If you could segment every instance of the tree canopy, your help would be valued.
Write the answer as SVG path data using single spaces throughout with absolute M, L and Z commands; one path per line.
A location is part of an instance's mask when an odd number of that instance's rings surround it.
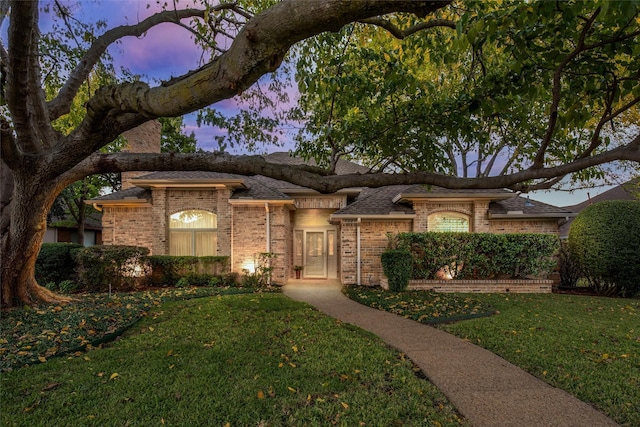
M 299 108 L 291 114 L 305 124 L 298 136 L 299 152 L 332 165 L 341 157 L 359 159 L 377 170 L 410 172 L 418 170 L 465 177 L 483 177 L 512 174 L 522 170 L 560 166 L 638 143 L 639 124 L 640 76 L 640 19 L 638 2 L 580 2 L 464 1 L 436 11 L 427 24 L 412 17 L 394 20 L 368 19 L 304 41 L 299 51 L 297 78 L 301 94 Z M 577 182 L 603 176 L 602 167 L 577 170 L 571 177 Z M 562 174 L 529 182 L 529 188 L 547 188 L 561 180 Z M 432 28 L 414 32 L 419 26 Z
M 0 45 L 2 110 L 0 117 L 1 156 L 0 235 L 3 261 L 1 273 L 2 305 L 59 298 L 36 284 L 33 272 L 47 214 L 57 195 L 67 186 L 90 175 L 136 170 L 205 170 L 270 176 L 328 193 L 347 187 L 413 183 L 431 184 L 452 188 L 549 188 L 558 178 L 616 161 L 640 162 L 640 133 L 621 143 L 606 138 L 602 129 L 630 121 L 625 115 L 637 108 L 640 97 L 638 36 L 640 24 L 638 2 L 485 2 L 353 0 L 346 2 L 336 0 L 208 2 L 177 10 L 178 1 L 133 24 L 107 28 L 105 23 L 79 24 L 60 1 L 49 2 L 0 0 L 0 20 L 8 20 L 7 38 Z M 271 164 L 258 156 L 232 156 L 222 153 L 105 153 L 100 151 L 125 131 L 156 118 L 181 116 L 252 91 L 261 76 L 278 70 L 293 46 L 292 60 L 303 58 L 298 69 L 303 96 L 299 111 L 308 125 L 300 140 L 300 152 L 329 159 L 349 155 L 398 173 L 335 176 L 324 169 Z M 108 48 L 126 37 L 139 37 L 160 24 L 176 25 L 191 32 L 195 43 L 203 50 L 203 64 L 185 64 L 184 74 L 162 82 L 145 81 L 143 76 L 123 75 L 109 81 L 94 78 L 98 71 L 109 68 Z M 56 12 L 61 19 L 57 32 L 40 34 L 39 14 Z M 503 174 L 493 174 L 492 153 L 501 152 L 508 160 Z M 58 124 L 77 112 L 79 120 L 61 130 Z M 66 60 L 58 61 L 47 53 L 66 50 Z M 242 129 L 241 120 L 221 121 L 215 114 L 212 119 Z M 249 114 L 246 118 L 268 128 L 274 121 L 261 122 Z M 470 173 L 474 161 L 480 173 Z M 86 102 L 76 102 L 85 92 Z

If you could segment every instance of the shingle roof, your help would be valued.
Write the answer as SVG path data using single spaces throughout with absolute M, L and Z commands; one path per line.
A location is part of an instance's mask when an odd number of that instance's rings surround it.
M 580 203 L 575 205 L 564 207 L 574 212 L 579 212 L 591 204 L 603 201 L 614 200 L 638 200 L 640 197 L 633 191 L 640 182 L 640 178 L 637 178 L 615 187 Z
M 99 201 L 114 200 L 134 199 L 147 200 L 151 200 L 151 191 L 143 188 L 133 187 L 128 189 L 119 191 L 103 196 L 91 200 Z
M 184 180 L 193 179 L 204 180 L 209 179 L 213 180 L 224 179 L 244 179 L 245 177 L 240 175 L 234 174 L 216 172 L 202 171 L 165 171 L 161 172 L 155 172 L 145 175 L 137 177 L 136 179 L 153 180 Z
M 407 205 L 393 203 L 394 197 L 408 188 L 406 185 L 396 185 L 394 186 L 388 186 L 374 189 L 368 188 L 364 189 L 353 203 L 335 212 L 332 216 L 341 215 L 388 215 L 394 213 L 414 214 L 415 213 L 411 207 Z
M 565 217 L 573 213 L 569 209 L 563 208 L 551 205 L 545 203 L 519 196 L 517 196 L 504 200 L 491 202 L 489 205 L 489 213 L 494 214 L 507 214 L 510 212 L 517 212 L 521 211 L 524 215 L 556 214 L 560 217 Z
M 408 187 L 400 193 L 414 196 L 418 195 L 421 196 L 450 196 L 454 195 L 467 196 L 471 197 L 475 195 L 480 196 L 499 195 L 503 195 L 507 198 L 514 194 L 512 191 L 503 189 L 447 189 L 442 187 L 417 184 Z
M 291 198 L 282 192 L 261 183 L 258 177 L 245 177 L 245 185 L 247 188 L 234 191 L 231 199 L 250 198 L 261 200 L 290 200 Z

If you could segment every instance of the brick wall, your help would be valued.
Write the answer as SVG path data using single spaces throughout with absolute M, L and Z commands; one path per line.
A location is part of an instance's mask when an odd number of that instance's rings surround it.
M 408 290 L 432 290 L 437 292 L 450 293 L 552 293 L 553 280 L 515 280 L 410 280 Z M 387 277 L 383 277 L 381 281 L 381 287 L 384 289 L 389 289 Z
M 104 245 L 124 245 L 141 246 L 149 248 L 153 255 L 152 234 L 156 225 L 153 220 L 152 211 L 151 207 L 104 207 L 102 221 L 103 227 L 102 238 Z
M 290 268 L 291 241 L 290 230 L 290 217 L 289 210 L 283 206 L 269 206 L 270 224 L 270 238 L 271 252 L 275 254 L 276 258 L 272 260 L 272 265 L 274 269 L 272 273 L 273 282 L 282 283 L 286 282 Z
M 332 209 L 336 210 L 345 207 L 347 204 L 347 198 L 345 194 L 340 196 L 300 197 L 296 197 L 294 198 L 296 209 Z
M 542 219 L 538 220 L 492 220 L 489 224 L 489 232 L 494 233 L 537 233 L 558 234 L 559 230 L 557 217 L 553 219 L 545 220 Z
M 141 125 L 135 128 L 125 132 L 121 135 L 127 140 L 127 145 L 122 151 L 134 153 L 160 153 L 161 149 L 161 126 L 160 122 L 156 120 L 152 120 Z M 148 172 L 129 171 L 121 173 L 122 185 L 123 190 L 133 187 L 131 179 L 150 173 Z
M 361 285 L 374 286 L 379 284 L 382 273 L 380 257 L 387 245 L 387 233 L 395 234 L 412 230 L 412 220 L 385 221 L 381 220 L 378 221 L 361 221 L 360 229 Z M 343 284 L 357 284 L 357 220 L 352 220 L 343 220 L 340 227 L 341 245 L 339 249 L 341 264 L 340 277 Z
M 233 211 L 233 260 L 232 271 L 241 272 L 243 268 L 247 268 L 247 264 L 253 262 L 256 253 L 267 252 L 266 233 L 266 212 L 264 206 L 234 206 Z

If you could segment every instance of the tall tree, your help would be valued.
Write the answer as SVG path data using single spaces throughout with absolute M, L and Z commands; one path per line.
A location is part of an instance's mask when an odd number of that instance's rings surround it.
M 375 18 L 348 25 L 337 33 L 328 33 L 302 42 L 297 67 L 297 77 L 301 94 L 299 104 L 291 116 L 305 123 L 298 136 L 300 154 L 322 160 L 331 167 L 341 157 L 360 159 L 376 170 L 399 171 L 425 170 L 466 177 L 481 177 L 510 174 L 522 169 L 555 166 L 626 144 L 638 134 L 638 127 L 630 137 L 611 138 L 612 130 L 638 123 L 640 30 L 640 9 L 637 2 L 584 2 L 460 1 L 434 13 L 434 20 L 420 24 L 413 17 L 392 21 Z M 573 175 L 573 179 L 586 180 L 602 175 L 602 169 L 592 168 Z M 561 177 L 553 177 L 535 183 L 541 187 L 555 184 Z M 419 25 L 434 27 L 428 31 L 413 32 Z
M 92 174 L 139 170 L 207 170 L 269 176 L 330 193 L 345 187 L 386 185 L 396 183 L 427 183 L 452 188 L 526 188 L 535 180 L 553 178 L 615 160 L 640 161 L 640 135 L 625 145 L 610 149 L 603 147 L 598 139 L 562 164 L 547 166 L 546 156 L 556 156 L 554 140 L 562 122 L 563 96 L 576 88 L 558 72 L 553 74 L 550 93 L 552 97 L 545 112 L 549 119 L 531 167 L 501 176 L 458 178 L 432 172 L 335 176 L 321 169 L 271 164 L 256 156 L 230 156 L 222 153 L 164 154 L 102 153 L 98 152 L 123 132 L 154 118 L 180 116 L 242 93 L 250 87 L 263 75 L 276 70 L 289 50 L 295 43 L 328 31 L 335 31 L 352 22 L 367 20 L 395 33 L 398 24 L 404 32 L 413 32 L 404 23 L 411 19 L 409 13 L 422 18 L 410 23 L 416 30 L 429 27 L 435 11 L 447 6 L 451 1 L 340 0 L 287 0 L 277 3 L 255 1 L 256 9 L 242 8 L 239 3 L 221 3 L 197 9 L 163 10 L 136 24 L 112 28 L 97 37 L 65 77 L 60 90 L 49 100 L 42 89 L 43 71 L 48 72 L 41 62 L 38 2 L 1 0 L 0 5 L 1 19 L 9 19 L 8 38 L 0 48 L 2 76 L 2 102 L 8 112 L 0 118 L 1 161 L 0 166 L 2 193 L 0 197 L 1 301 L 3 306 L 61 299 L 37 284 L 34 277 L 35 260 L 44 234 L 46 215 L 57 195 L 68 185 Z M 139 36 L 160 23 L 170 23 L 191 29 L 197 41 L 210 50 L 211 59 L 197 69 L 153 87 L 139 80 L 103 86 L 87 101 L 84 118 L 70 133 L 64 134 L 54 128 L 53 123 L 69 112 L 74 98 L 108 47 L 125 37 Z M 587 36 L 601 29 L 593 24 L 609 3 L 603 1 L 600 12 L 580 18 L 584 36 L 574 47 L 568 42 L 561 52 L 567 60 L 591 52 L 592 42 Z M 488 40 L 498 29 L 517 30 L 519 17 L 486 13 L 477 29 L 486 31 Z M 547 64 L 562 72 L 571 61 L 558 60 L 562 54 Z M 629 27 L 638 25 L 633 12 L 627 25 L 618 29 L 631 39 L 638 32 L 626 34 Z M 637 88 L 637 77 L 625 79 L 622 87 Z M 537 11 L 513 10 L 530 21 Z M 614 108 L 598 119 L 605 123 L 608 117 L 621 114 Z M 576 75 L 581 75 L 578 64 L 573 69 Z M 537 13 L 550 13 L 544 6 Z M 608 8 L 616 14 L 620 7 Z M 628 45 L 621 39 L 616 46 Z M 528 39 L 534 46 L 536 37 Z M 634 97 L 626 103 L 636 104 Z M 514 55 L 521 53 L 514 47 Z M 585 109 L 577 107 L 581 115 Z

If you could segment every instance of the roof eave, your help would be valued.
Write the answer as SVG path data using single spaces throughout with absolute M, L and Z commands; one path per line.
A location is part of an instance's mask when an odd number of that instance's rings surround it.
M 238 198 L 236 199 L 229 199 L 229 204 L 239 206 L 250 205 L 254 206 L 255 205 L 264 206 L 265 204 L 274 205 L 294 205 L 294 200 L 288 199 L 265 199 L 243 198 Z
M 575 213 L 513 213 L 501 214 L 489 213 L 488 215 L 489 219 L 511 219 L 515 220 L 526 219 L 557 219 L 572 218 L 578 215 Z
M 491 201 L 506 200 L 512 198 L 517 195 L 513 193 L 461 193 L 443 194 L 431 195 L 423 193 L 401 193 L 393 198 L 393 203 L 410 202 L 421 200 L 426 200 L 436 202 L 469 201 L 479 200 L 484 201 Z
M 142 188 L 194 188 L 192 189 L 201 188 L 246 188 L 244 180 L 240 179 L 132 179 L 131 183 L 136 186 Z
M 124 199 L 102 200 L 97 199 L 85 200 L 84 203 L 88 205 L 94 206 L 113 206 L 136 207 L 151 207 L 152 205 L 149 200 L 143 199 L 128 199 Z
M 339 219 L 387 219 L 385 220 L 394 219 L 392 220 L 402 219 L 413 220 L 416 216 L 416 214 L 394 213 L 389 214 L 336 214 L 330 215 L 330 220 Z

